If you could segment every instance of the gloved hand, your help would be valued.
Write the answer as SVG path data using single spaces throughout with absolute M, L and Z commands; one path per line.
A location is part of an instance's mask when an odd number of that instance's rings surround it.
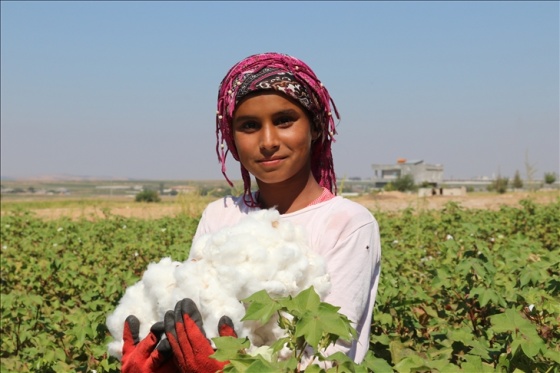
M 183 373 L 214 373 L 222 370 L 228 362 L 221 362 L 210 357 L 214 352 L 210 342 L 206 337 L 203 327 L 203 323 L 201 315 L 196 305 L 191 299 L 185 298 L 177 303 L 174 311 L 167 311 L 164 317 L 164 325 L 166 334 L 172 349 L 175 360 Z M 218 327 L 219 336 L 228 336 L 237 337 L 232 321 L 229 317 L 224 316 L 219 320 Z
M 139 337 L 140 321 L 133 315 L 129 315 L 125 321 L 123 335 L 123 353 L 121 369 L 122 373 L 174 373 L 179 371 L 174 363 L 170 346 L 167 340 L 160 341 L 164 331 L 164 326 L 163 322 L 156 323 L 151 327 L 150 332 L 142 341 L 139 341 Z

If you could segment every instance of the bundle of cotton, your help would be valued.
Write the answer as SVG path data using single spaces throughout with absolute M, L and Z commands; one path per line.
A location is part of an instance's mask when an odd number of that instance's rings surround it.
M 122 336 L 124 321 L 128 315 L 134 314 L 141 321 L 140 338 L 146 337 L 153 322 L 162 321 L 165 312 L 174 308 L 176 302 L 184 298 L 191 298 L 197 305 L 202 315 L 207 338 L 217 337 L 217 324 L 220 317 L 225 314 L 231 318 L 239 337 L 249 337 L 254 348 L 269 345 L 284 334 L 273 319 L 265 326 L 253 321 L 240 322 L 245 313 L 245 305 L 239 301 L 264 288 L 271 296 L 283 297 L 296 294 L 312 285 L 322 299 L 331 287 L 323 258 L 309 249 L 303 228 L 281 220 L 277 210 L 271 209 L 251 212 L 237 224 L 214 233 L 199 237 L 192 245 L 190 258 L 184 262 L 173 261 L 169 258 L 164 258 L 158 263 L 150 263 L 141 280 L 127 289 L 114 312 L 107 319 L 108 329 L 115 340 L 109 344 L 109 354 L 120 359 L 122 352 Z

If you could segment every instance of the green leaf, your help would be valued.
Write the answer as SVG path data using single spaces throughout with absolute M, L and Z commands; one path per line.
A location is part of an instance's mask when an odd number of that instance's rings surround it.
M 493 373 L 494 371 L 493 367 L 490 366 L 483 363 L 480 357 L 466 354 L 464 357 L 465 362 L 461 366 L 464 372 L 468 372 Z
M 337 365 L 336 365 L 326 370 L 326 373 L 356 373 L 356 364 L 352 361 L 348 361 Z
M 278 352 L 283 349 L 286 344 L 291 341 L 291 338 L 289 337 L 285 337 L 283 338 L 279 338 L 278 340 L 271 344 L 271 347 L 274 353 Z
M 303 337 L 305 341 L 315 348 L 318 346 L 321 339 L 324 334 L 329 334 L 335 337 L 334 340 L 340 338 L 344 340 L 350 340 L 352 336 L 355 332 L 351 326 L 347 318 L 343 315 L 337 312 L 339 308 L 326 303 L 321 303 L 316 311 L 311 310 L 305 312 L 296 326 L 295 333 L 296 337 Z
M 365 366 L 369 371 L 376 373 L 393 373 L 393 370 L 389 364 L 384 359 L 378 358 L 374 356 L 370 349 L 366 355 L 361 365 Z
M 525 355 L 530 358 L 536 356 L 542 348 L 544 348 L 545 344 L 541 337 L 539 336 L 535 326 L 528 320 L 522 317 L 518 311 L 513 309 L 507 309 L 505 313 L 492 316 L 491 319 L 493 325 L 492 330 L 496 333 L 511 333 L 513 339 L 511 345 L 512 354 L 515 354 L 518 348 L 520 347 Z
M 272 366 L 271 363 L 265 361 L 261 359 L 259 359 L 255 361 L 250 365 L 249 365 L 245 371 L 247 373 L 281 373 L 281 371 L 277 368 Z
M 430 372 L 431 371 L 450 373 L 459 373 L 470 372 L 467 370 L 463 370 L 459 367 L 449 362 L 449 359 L 442 359 L 438 360 L 428 360 L 425 364 L 430 368 Z
M 296 369 L 298 365 L 298 360 L 294 357 L 292 356 L 286 360 L 279 360 L 277 364 L 280 371 L 285 372 L 294 372 Z
M 536 356 L 546 346 L 544 342 L 538 335 L 532 336 L 532 338 L 529 338 L 524 334 L 521 335 L 522 340 L 520 344 L 521 348 L 526 356 L 531 358 Z
M 560 364 L 560 351 L 551 349 L 546 349 L 543 355 L 544 357 L 553 361 L 558 364 Z
M 321 327 L 322 322 L 319 316 L 315 313 L 310 312 L 303 315 L 300 321 L 296 326 L 295 331 L 295 337 L 303 337 L 307 343 L 313 346 L 318 346 L 323 334 Z
M 312 365 L 307 366 L 305 370 L 305 373 L 320 373 L 325 371 L 322 368 L 315 364 L 310 364 Z
M 330 334 L 335 335 L 344 340 L 349 341 L 353 338 L 355 338 L 357 334 L 356 330 L 351 326 L 350 321 L 346 316 L 338 312 L 339 307 L 335 307 L 327 303 L 321 303 L 319 307 L 319 314 L 321 321 L 321 325 L 324 331 Z
M 210 355 L 215 359 L 221 361 L 225 361 L 237 358 L 240 352 L 250 347 L 250 342 L 248 338 L 237 338 L 228 336 L 226 337 L 217 337 L 212 339 L 216 346 L 216 350 L 213 355 Z
M 373 343 L 380 343 L 380 344 L 388 346 L 390 342 L 390 341 L 389 337 L 385 334 L 378 335 L 372 334 L 370 336 L 370 342 Z
M 247 303 L 254 303 L 252 302 L 261 303 L 267 303 L 271 301 L 272 301 L 272 299 L 266 291 L 267 290 L 262 290 L 255 293 L 244 299 L 242 299 L 242 302 Z
M 527 284 L 531 284 L 536 285 L 540 283 L 544 277 L 543 273 L 547 273 L 546 272 L 534 267 L 535 266 L 530 266 L 523 269 L 520 274 L 519 279 L 521 288 L 525 287 Z
M 255 361 L 255 359 L 237 360 L 231 359 L 228 365 L 225 366 L 223 370 L 224 373 L 230 372 L 235 373 L 242 372 L 246 372 L 247 368 Z
M 404 358 L 397 364 L 394 367 L 395 370 L 400 373 L 404 373 L 413 372 L 422 369 L 428 370 L 429 368 L 421 357 L 416 355 L 411 355 Z
M 483 287 L 476 287 L 471 290 L 470 294 L 471 296 L 478 295 L 479 299 L 480 306 L 483 307 L 487 305 L 491 300 L 493 302 L 492 303 L 496 305 L 500 304 L 500 298 L 498 294 L 497 294 L 495 290 Z
M 491 316 L 490 319 L 492 323 L 492 327 L 493 331 L 497 333 L 510 332 L 515 334 L 520 333 L 526 334 L 531 336 L 538 335 L 534 325 L 528 320 L 521 316 L 520 312 L 514 309 L 509 308 L 504 313 Z
M 349 356 L 345 354 L 339 351 L 338 351 L 324 358 L 324 360 L 329 361 L 337 362 L 336 366 L 337 365 L 341 365 L 343 363 L 349 362 L 353 362 L 353 360 L 348 357 Z
M 383 313 L 379 314 L 375 314 L 374 317 L 376 322 L 382 325 L 392 326 L 394 322 L 394 319 L 392 315 L 387 313 Z
M 474 355 L 480 356 L 488 360 L 490 359 L 490 354 L 489 356 L 488 350 L 482 343 L 475 338 L 470 329 L 463 327 L 464 328 L 454 330 L 450 330 L 447 334 L 447 336 L 450 340 L 463 343 L 466 346 L 472 347 L 470 353 Z
M 313 286 L 309 287 L 309 288 L 302 291 L 293 298 L 292 302 L 292 306 L 289 311 L 295 316 L 301 315 L 307 312 L 313 312 L 318 311 L 320 302 L 320 297 L 316 292 Z
M 272 299 L 264 289 L 243 300 L 245 302 L 249 302 L 249 307 L 248 307 L 245 315 L 242 319 L 242 321 L 250 320 L 254 320 L 258 321 L 262 324 L 266 324 L 271 318 L 275 314 L 279 311 L 282 307 L 279 302 Z

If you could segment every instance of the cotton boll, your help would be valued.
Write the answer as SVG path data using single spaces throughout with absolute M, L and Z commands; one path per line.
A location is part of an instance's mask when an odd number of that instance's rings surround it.
M 331 287 L 330 277 L 327 273 L 326 275 L 313 279 L 312 284 L 315 290 L 321 297 L 322 298 L 328 293 Z
M 295 242 L 299 240 L 301 238 L 296 230 L 293 225 L 279 224 L 277 228 L 282 239 L 287 242 Z
M 169 308 L 174 309 L 174 304 L 182 299 L 187 297 L 193 300 L 197 305 L 199 302 L 200 290 L 204 287 L 204 260 L 198 260 L 196 261 L 188 261 L 175 269 L 174 273 L 176 280 L 176 287 L 171 290 L 172 294 L 172 298 L 175 303 Z
M 169 305 L 173 304 L 172 291 L 170 291 L 176 287 L 176 280 L 174 274 L 174 270 L 181 265 L 181 263 L 172 261 L 171 258 L 164 258 L 158 264 L 151 263 L 143 276 L 142 281 L 145 285 L 145 298 L 150 299 L 155 301 L 154 319 L 157 319 L 157 315 L 164 313 L 169 309 Z
M 107 320 L 107 326 L 113 336 L 120 335 L 121 343 L 112 343 L 108 350 L 111 355 L 120 357 L 122 348 L 122 335 L 124 327 L 124 320 L 130 315 L 134 315 L 141 321 L 139 334 L 143 336 L 147 335 L 152 325 L 156 322 L 162 320 L 161 316 L 176 303 L 172 297 L 172 291 L 176 286 L 174 271 L 181 263 L 172 261 L 171 258 L 164 258 L 158 263 L 150 263 L 141 280 L 127 289 L 116 310 Z
M 207 241 L 213 236 L 209 235 L 203 235 L 205 236 L 201 236 L 194 242 L 192 244 L 189 255 L 192 261 L 193 260 L 199 260 L 203 258 L 203 254 L 202 251 L 206 247 L 207 243 Z
M 278 315 L 274 313 L 268 323 L 264 325 L 257 321 L 245 321 L 242 326 L 246 327 L 249 331 L 249 338 L 251 341 L 251 350 L 264 345 L 270 345 L 275 342 L 280 338 L 285 336 L 285 331 L 278 326 Z
M 129 315 L 134 314 L 141 320 L 149 320 L 153 319 L 152 307 L 150 305 L 150 300 L 144 297 L 144 285 L 141 281 L 127 289 L 117 308 L 114 313 L 109 316 L 106 323 L 108 328 L 116 341 L 111 342 L 108 347 L 108 351 L 110 355 L 120 358 L 122 351 L 122 347 L 123 343 L 122 338 L 124 327 L 124 321 Z M 143 335 L 148 334 L 150 326 L 145 322 L 140 325 L 140 333 Z
M 292 296 L 313 285 L 322 299 L 327 294 L 330 284 L 324 260 L 309 250 L 304 229 L 281 219 L 277 210 L 261 210 L 249 214 L 237 224 L 209 235 L 198 237 L 191 247 L 190 259 L 181 263 L 165 258 L 158 263 L 151 263 L 140 281 L 128 289 L 114 312 L 107 318 L 107 325 L 115 341 L 109 345 L 109 354 L 120 358 L 122 346 L 122 331 L 125 318 L 132 313 L 141 321 L 140 338 L 144 338 L 154 322 L 162 320 L 166 310 L 174 309 L 175 303 L 184 298 L 190 298 L 196 303 L 202 315 L 205 331 L 209 339 L 218 335 L 217 323 L 224 314 L 231 318 L 239 337 L 249 337 L 254 348 L 272 343 L 284 335 L 284 331 L 276 324 L 277 316 L 265 325 L 252 321 L 241 321 L 247 307 L 240 301 L 263 289 L 273 296 Z

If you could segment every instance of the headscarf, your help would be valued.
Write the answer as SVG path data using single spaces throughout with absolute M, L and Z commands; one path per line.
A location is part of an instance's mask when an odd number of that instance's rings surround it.
M 232 122 L 235 110 L 242 99 L 249 94 L 261 90 L 275 90 L 284 94 L 300 103 L 309 112 L 313 127 L 320 133 L 319 138 L 312 144 L 311 157 L 311 167 L 313 175 L 319 184 L 335 194 L 337 190 L 331 148 L 336 129 L 331 106 L 338 120 L 340 119 L 337 109 L 327 90 L 307 64 L 297 58 L 284 54 L 272 52 L 252 55 L 235 64 L 228 72 L 219 86 L 216 121 L 217 151 L 223 174 L 230 186 L 234 186 L 226 174 L 226 158 L 230 151 L 235 159 L 239 160 L 233 137 Z M 253 207 L 257 205 L 251 192 L 251 181 L 249 173 L 241 163 L 241 172 L 244 184 L 244 200 L 248 205 Z

